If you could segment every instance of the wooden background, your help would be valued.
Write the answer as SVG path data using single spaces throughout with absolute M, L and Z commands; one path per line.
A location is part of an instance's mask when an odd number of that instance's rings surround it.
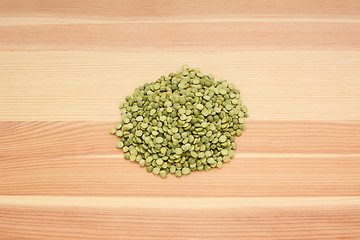
M 316 0 L 206 1 L 202 0 L 162 1 L 70 1 L 38 0 L 24 1 L 0 0 L 0 239 L 175 239 L 317 239 L 360 239 L 360 1 Z M 123 154 L 115 148 L 116 139 L 107 132 L 119 119 L 118 104 L 137 86 L 180 68 L 182 64 L 188 64 L 235 83 L 242 92 L 242 100 L 249 108 L 248 130 L 237 141 L 239 147 L 233 161 L 209 172 L 197 172 L 180 179 L 170 176 L 164 180 L 123 159 Z

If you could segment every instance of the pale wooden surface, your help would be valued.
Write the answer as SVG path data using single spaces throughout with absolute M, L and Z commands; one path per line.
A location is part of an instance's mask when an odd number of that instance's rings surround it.
M 0 239 L 254 239 L 360 239 L 360 1 L 279 1 L 107 1 L 8 1 L 0 0 Z M 118 105 L 135 87 L 179 68 L 184 63 L 199 67 L 205 72 L 236 83 L 250 112 L 247 131 L 237 141 L 239 148 L 233 161 L 209 172 L 198 172 L 180 179 L 170 176 L 165 180 L 147 173 L 137 165 L 124 160 L 122 153 L 113 147 L 117 140 L 106 132 L 119 120 Z

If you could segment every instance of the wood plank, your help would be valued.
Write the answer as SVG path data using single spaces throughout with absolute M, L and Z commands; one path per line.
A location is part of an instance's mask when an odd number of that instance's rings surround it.
M 22 52 L 12 52 L 0 51 L 0 80 L 0 105 L 1 111 L 0 120 L 78 120 L 117 121 L 119 115 L 118 104 L 138 86 L 146 82 L 154 81 L 160 76 L 176 70 L 184 63 L 199 67 L 206 73 L 212 72 L 217 79 L 227 79 L 235 84 L 242 92 L 242 100 L 249 108 L 252 120 L 323 120 L 360 120 L 360 51 L 338 51 L 258 51 L 212 52 L 194 53 L 190 51 L 182 52 L 108 52 Z
M 0 50 L 16 49 L 21 50 L 63 50 L 68 51 L 73 50 L 120 51 L 128 51 L 132 49 L 147 51 L 166 50 L 182 51 L 186 49 L 194 52 L 213 51 L 221 47 L 221 51 L 250 50 L 360 50 L 360 22 L 325 23 L 317 22 L 312 23 L 294 22 L 250 22 L 178 23 L 159 23 L 154 23 L 78 24 L 61 25 L 7 26 L 0 26 L 0 31 L 3 35 L 0 39 Z
M 149 196 L 176 196 L 180 193 L 184 196 L 320 196 L 343 195 L 360 195 L 360 125 L 354 122 L 342 123 L 308 122 L 259 122 L 247 121 L 248 129 L 237 141 L 239 147 L 236 152 L 236 158 L 221 169 L 215 169 L 207 173 L 201 172 L 193 174 L 180 180 L 172 176 L 165 181 L 147 173 L 136 164 L 124 160 L 121 152 L 115 148 L 116 138 L 108 133 L 108 128 L 115 124 L 111 122 L 0 122 L 0 170 L 0 193 L 5 194 L 64 195 Z
M 49 157 L 96 155 L 117 154 L 120 152 L 114 147 L 119 138 L 108 133 L 109 129 L 115 125 L 115 122 L 3 122 L 0 122 L 0 155 L 3 161 L 14 161 L 20 159 L 35 159 L 39 157 Z M 360 124 L 353 122 L 341 122 L 337 123 L 317 122 L 287 122 L 283 121 L 279 122 L 274 121 L 260 122 L 250 120 L 246 121 L 247 129 L 242 136 L 236 139 L 238 146 L 237 153 L 259 153 L 265 156 L 269 153 L 287 153 L 316 154 L 326 156 L 326 154 L 360 154 Z
M 63 1 L 51 0 L 44 1 L 42 0 L 21 1 L 0 0 L 0 16 L 22 17 L 27 16 L 39 16 L 46 17 L 94 19 L 117 20 L 147 20 L 190 19 L 194 21 L 204 19 L 249 18 L 269 18 L 273 19 L 282 18 L 306 18 L 329 19 L 359 19 L 360 1 L 344 0 L 340 2 L 336 0 L 321 0 L 313 1 L 309 0 L 295 1 L 269 0 L 256 0 L 258 1 L 244 0 L 238 1 L 234 0 L 226 1 L 214 0 L 208 1 L 202 0 L 198 1 L 184 0 L 167 1 L 163 0 L 137 1 L 126 1 L 122 0 L 118 1 L 111 0 L 91 1 L 82 0 L 72 1 L 67 0 Z
M 192 199 L 170 198 L 104 198 L 14 197 L 6 197 L 0 196 L 0 232 L 4 239 L 25 238 L 42 239 L 138 239 L 145 236 L 149 239 L 272 239 L 278 240 L 293 239 L 358 239 L 360 235 L 360 197 L 288 198 L 196 198 Z
M 74 157 L 69 156 L 57 157 L 45 157 L 33 159 L 21 159 L 0 162 L 0 193 L 4 195 L 93 196 L 170 197 L 241 197 L 254 196 L 258 197 L 273 196 L 356 196 L 360 194 L 360 157 L 331 156 L 324 157 L 290 156 L 283 156 L 279 154 L 272 156 L 251 156 L 251 154 L 238 154 L 229 164 L 225 164 L 221 169 L 213 169 L 208 172 L 195 172 L 179 179 L 170 174 L 165 180 L 148 172 L 137 164 L 124 160 L 122 155 L 109 155 Z

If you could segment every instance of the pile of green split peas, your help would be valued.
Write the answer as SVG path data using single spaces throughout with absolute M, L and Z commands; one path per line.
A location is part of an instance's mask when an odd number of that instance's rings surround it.
M 162 76 L 156 81 L 136 88 L 132 96 L 127 96 L 126 101 L 120 104 L 122 122 L 117 124 L 115 128 L 110 128 L 110 133 L 119 137 L 120 141 L 116 144 L 116 148 L 123 149 L 125 159 L 138 162 L 140 166 L 145 167 L 147 171 L 165 178 L 169 172 L 178 177 L 190 174 L 191 171 L 202 170 L 208 171 L 212 168 L 220 168 L 234 156 L 236 147 L 235 136 L 241 136 L 246 127 L 244 123 L 244 118 L 248 117 L 247 107 L 243 105 L 240 99 L 240 92 L 233 84 L 226 81 L 215 81 L 214 77 L 210 72 L 207 76 L 201 72 L 199 68 L 191 68 L 187 65 L 183 65 L 181 71 L 170 73 L 167 77 Z

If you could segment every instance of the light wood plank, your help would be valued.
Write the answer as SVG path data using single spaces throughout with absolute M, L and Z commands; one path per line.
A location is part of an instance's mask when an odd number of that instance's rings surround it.
M 8 0 L 2 0 L 0 3 L 0 16 L 22 17 L 27 16 L 34 16 L 66 18 L 118 20 L 165 20 L 172 19 L 176 20 L 183 19 L 190 19 L 194 21 L 204 19 L 249 18 L 269 18 L 273 19 L 282 18 L 306 18 L 329 19 L 359 19 L 360 1 L 346 0 L 341 1 L 333 0 L 318 0 L 314 1 L 310 0 L 294 1 L 272 0 L 259 0 L 255 1 L 247 0 L 232 0 L 228 1 L 214 0 L 209 1 L 201 0 L 196 1 L 186 0 L 177 0 L 171 1 L 161 0 L 139 1 L 110 0 L 92 1 L 80 0 L 72 1 L 66 0 L 62 1 L 52 0 L 33 0 L 29 1 L 23 0 L 14 1 Z
M 2 52 L 0 54 L 0 105 L 1 111 L 0 120 L 80 120 L 117 121 L 119 117 L 118 103 L 133 92 L 134 88 L 146 82 L 154 81 L 160 76 L 176 70 L 184 63 L 199 67 L 206 73 L 212 72 L 219 79 L 227 79 L 235 84 L 242 92 L 242 100 L 249 108 L 251 120 L 323 120 L 335 122 L 342 120 L 360 120 L 360 52 L 314 51 L 289 51 L 279 52 L 275 51 L 215 52 L 194 53 L 187 51 L 182 53 L 176 52 L 24 52 Z
M 40 157 L 57 157 L 66 155 L 72 156 L 118 154 L 120 152 L 114 147 L 118 140 L 116 136 L 109 134 L 109 129 L 115 125 L 115 122 L 0 122 L 0 155 L 4 161 L 14 161 L 18 159 L 34 159 Z M 260 122 L 250 120 L 246 121 L 247 129 L 241 137 L 235 139 L 239 147 L 236 151 L 238 153 L 259 153 L 265 156 L 269 153 L 284 153 L 317 154 L 325 156 L 328 154 L 360 154 L 360 125 L 355 122 L 332 123 L 320 122 L 287 122 L 283 121 L 279 122 L 274 121 Z
M 122 198 L 108 199 L 86 198 L 50 198 L 0 197 L 0 232 L 5 239 L 21 238 L 25 237 L 33 239 L 137 239 L 144 236 L 148 239 L 270 239 L 283 239 L 358 239 L 360 235 L 360 202 L 359 197 L 340 198 L 336 197 L 318 198 L 224 198 L 179 199 L 167 198 L 152 199 L 140 198 L 132 199 Z
M 0 193 L 7 195 L 94 196 L 170 197 L 241 197 L 254 196 L 258 197 L 275 196 L 358 196 L 360 192 L 360 157 L 330 156 L 325 157 L 289 156 L 255 156 L 239 154 L 229 163 L 223 165 L 222 169 L 213 169 L 208 172 L 194 172 L 189 175 L 179 179 L 170 174 L 165 180 L 148 172 L 137 164 L 124 160 L 122 155 L 109 155 L 74 157 L 69 156 L 28 159 L 19 159 L 11 161 L 0 161 L 1 170 Z
M 221 46 L 221 51 L 250 50 L 360 50 L 360 23 L 347 22 L 335 23 L 324 23 L 318 22 L 312 23 L 294 22 L 244 22 L 186 23 L 136 23 L 98 24 L 43 25 L 37 26 L 0 26 L 0 31 L 3 35 L 0 39 L 0 50 L 16 49 L 21 50 L 72 50 L 120 51 L 139 50 L 145 51 L 172 50 L 181 52 L 185 49 L 195 52 L 214 51 Z

